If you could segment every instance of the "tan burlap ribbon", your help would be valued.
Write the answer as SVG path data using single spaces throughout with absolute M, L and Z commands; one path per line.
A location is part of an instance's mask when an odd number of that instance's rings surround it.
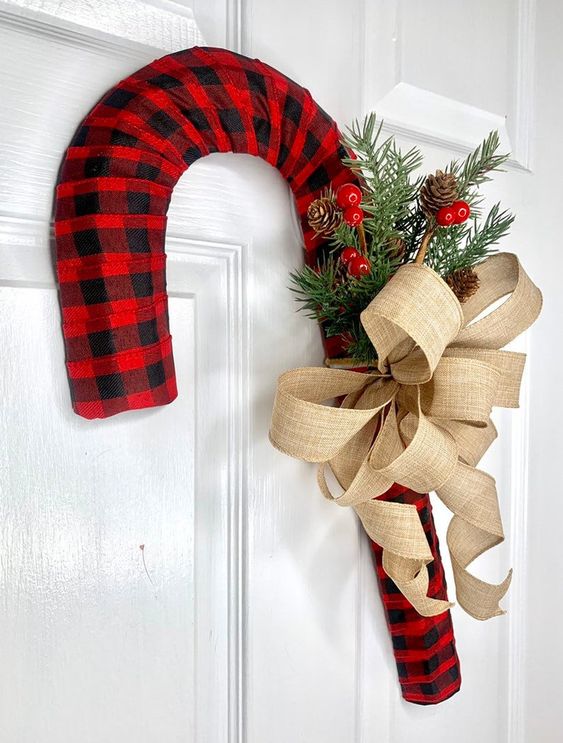
M 475 467 L 497 434 L 490 417 L 492 406 L 517 407 L 525 354 L 499 350 L 530 326 L 541 311 L 542 295 L 526 274 L 515 255 L 504 253 L 489 258 L 477 267 L 481 288 L 462 306 L 444 281 L 427 265 L 404 264 L 361 315 L 361 321 L 378 355 L 378 373 L 368 374 L 329 368 L 302 368 L 286 372 L 279 378 L 270 431 L 272 445 L 291 456 L 320 464 L 318 481 L 324 495 L 341 506 L 353 506 L 370 537 L 383 548 L 383 568 L 422 616 L 435 616 L 450 607 L 451 603 L 427 597 L 429 581 L 427 567 L 433 558 L 415 506 L 374 499 L 397 482 L 419 493 L 434 491 L 453 513 L 447 536 L 459 604 L 471 615 L 481 620 L 503 613 L 498 604 L 508 589 L 511 574 L 499 586 L 486 583 L 467 571 L 471 561 L 504 539 L 494 478 Z M 344 490 L 342 494 L 333 496 L 324 477 L 327 464 Z M 511 295 L 495 309 L 475 320 L 485 310 L 505 295 Z M 343 397 L 339 408 L 321 403 Z

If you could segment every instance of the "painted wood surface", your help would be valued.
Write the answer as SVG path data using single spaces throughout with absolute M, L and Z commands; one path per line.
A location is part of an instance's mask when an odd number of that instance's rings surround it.
M 546 2 L 536 15 L 533 0 L 504 1 L 494 6 L 495 35 L 475 35 L 474 24 L 491 18 L 487 2 L 473 3 L 470 23 L 465 2 L 448 3 L 448 20 L 456 27 L 446 52 L 464 47 L 457 59 L 464 79 L 437 64 L 443 3 L 432 2 L 424 15 L 410 2 L 226 0 L 183 2 L 68 2 L 44 0 L 0 1 L 0 334 L 3 352 L 0 475 L 0 740 L 10 743 L 116 742 L 278 743 L 411 742 L 552 743 L 562 725 L 553 657 L 563 655 L 560 639 L 543 631 L 541 602 L 549 588 L 544 559 L 562 560 L 544 538 L 557 535 L 557 452 L 562 441 L 554 423 L 560 403 L 547 395 L 557 354 L 550 343 L 562 313 L 553 267 L 558 267 L 555 179 L 560 162 L 551 156 L 560 112 L 548 79 L 563 70 L 554 29 L 563 22 L 557 2 Z M 89 423 L 71 414 L 51 256 L 51 195 L 61 156 L 78 122 L 107 88 L 154 57 L 206 40 L 265 60 L 304 84 L 342 125 L 369 109 L 383 110 L 402 143 L 423 146 L 429 170 L 468 150 L 490 127 L 498 125 L 515 154 L 509 170 L 488 189 L 488 199 L 501 198 L 521 215 L 510 242 L 549 299 L 543 317 L 521 347 L 533 351 L 521 410 L 496 416 L 501 435 L 483 465 L 498 479 L 508 544 L 486 556 L 476 568 L 493 581 L 512 563 L 516 571 L 506 617 L 480 624 L 453 610 L 464 681 L 461 694 L 438 708 L 421 708 L 402 702 L 366 542 L 352 514 L 331 506 L 316 491 L 314 467 L 285 458 L 269 446 L 267 432 L 276 376 L 288 367 L 320 363 L 323 354 L 314 324 L 294 311 L 286 277 L 301 261 L 300 236 L 288 188 L 278 173 L 262 162 L 246 156 L 210 156 L 182 176 L 172 199 L 167 245 L 171 318 L 180 396 L 172 406 Z M 540 73 L 536 108 L 532 99 L 535 56 Z M 439 532 L 444 536 L 448 513 L 436 505 Z M 563 606 L 560 592 L 549 600 Z

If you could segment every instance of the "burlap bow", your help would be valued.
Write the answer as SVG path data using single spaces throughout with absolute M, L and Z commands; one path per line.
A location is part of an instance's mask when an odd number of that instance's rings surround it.
M 324 495 L 340 505 L 354 507 L 370 537 L 383 547 L 383 568 L 422 616 L 435 616 L 451 606 L 449 602 L 427 597 L 429 580 L 427 566 L 432 556 L 415 506 L 375 500 L 396 482 L 421 493 L 435 491 L 453 514 L 447 536 L 459 604 L 471 615 L 481 620 L 503 613 L 498 604 L 510 585 L 511 574 L 499 585 L 488 584 L 466 571 L 472 560 L 504 539 L 494 478 L 475 467 L 497 434 L 490 417 L 492 406 L 517 407 L 525 354 L 499 350 L 535 322 L 541 308 L 542 295 L 523 270 L 516 256 L 505 252 L 489 258 L 477 267 L 480 290 L 462 306 L 442 278 L 426 265 L 404 264 L 361 315 L 362 323 L 378 355 L 378 373 L 366 374 L 339 369 L 303 368 L 287 372 L 280 377 L 274 405 L 270 435 L 273 446 L 292 456 L 319 464 L 319 484 Z M 327 464 L 345 492 L 333 497 L 324 477 Z M 474 319 L 505 295 L 511 295 L 499 306 L 478 320 Z M 340 407 L 320 404 L 344 396 Z

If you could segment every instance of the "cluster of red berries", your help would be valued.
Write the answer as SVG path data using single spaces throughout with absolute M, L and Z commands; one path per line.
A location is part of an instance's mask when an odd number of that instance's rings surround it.
M 364 214 L 360 205 L 362 200 L 362 191 L 356 184 L 348 183 L 339 187 L 336 194 L 336 201 L 337 205 L 342 211 L 342 219 L 350 226 L 355 227 L 363 222 L 364 218 Z
M 349 275 L 356 278 L 367 275 L 371 272 L 371 264 L 368 258 L 360 254 L 356 248 L 352 246 L 348 246 L 342 250 L 340 257 L 341 262 L 346 266 Z
M 350 227 L 358 227 L 363 223 L 364 217 L 364 213 L 361 207 L 362 195 L 361 189 L 356 185 L 351 183 L 347 183 L 339 187 L 336 194 L 336 201 L 337 205 L 342 211 L 342 218 Z M 371 272 L 371 265 L 369 259 L 363 255 L 352 245 L 343 249 L 340 256 L 340 260 L 346 267 L 349 275 L 356 278 L 367 275 Z
M 466 201 L 458 200 L 451 205 L 440 208 L 436 214 L 436 220 L 437 224 L 443 227 L 446 227 L 465 222 L 470 217 L 470 208 Z

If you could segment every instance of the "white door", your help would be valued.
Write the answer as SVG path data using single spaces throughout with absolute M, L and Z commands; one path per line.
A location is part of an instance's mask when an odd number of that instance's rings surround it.
M 558 398 L 552 392 L 561 296 L 556 272 L 563 267 L 551 234 L 557 234 L 556 144 L 561 107 L 551 83 L 563 74 L 556 30 L 563 28 L 560 3 L 546 0 L 536 14 L 533 0 L 389 2 L 322 0 L 242 0 L 147 1 L 1 0 L 0 7 L 0 333 L 2 353 L 2 453 L 0 457 L 0 743 L 278 743 L 411 742 L 554 743 L 560 739 L 561 707 L 556 698 L 563 640 L 545 626 L 546 612 L 563 608 L 560 589 L 549 582 L 563 559 L 553 546 L 563 509 L 546 496 L 557 493 Z M 341 124 L 375 107 L 405 144 L 421 144 L 430 170 L 475 145 L 490 128 L 499 128 L 515 155 L 507 173 L 488 191 L 521 214 L 510 242 L 548 298 L 542 322 L 521 344 L 533 353 L 521 410 L 496 416 L 501 435 L 485 464 L 498 480 L 508 544 L 486 557 L 478 568 L 493 581 L 512 563 L 516 571 L 506 617 L 479 624 L 456 608 L 453 615 L 464 680 L 460 694 L 437 708 L 420 708 L 401 701 L 391 649 L 366 540 L 352 513 L 333 507 L 316 492 L 314 467 L 283 457 L 268 444 L 267 433 L 276 376 L 288 367 L 320 363 L 323 354 L 315 326 L 293 310 L 287 274 L 301 262 L 301 241 L 288 187 L 266 163 L 242 156 L 215 155 L 194 165 L 174 190 L 167 237 L 169 296 L 180 398 L 167 408 L 133 412 L 102 421 L 85 421 L 71 413 L 51 252 L 50 224 L 53 188 L 60 159 L 77 124 L 107 88 L 156 57 L 203 41 L 259 57 L 301 82 Z M 537 107 L 533 100 L 534 58 L 538 59 Z M 448 515 L 438 508 L 438 527 L 443 536 Z

